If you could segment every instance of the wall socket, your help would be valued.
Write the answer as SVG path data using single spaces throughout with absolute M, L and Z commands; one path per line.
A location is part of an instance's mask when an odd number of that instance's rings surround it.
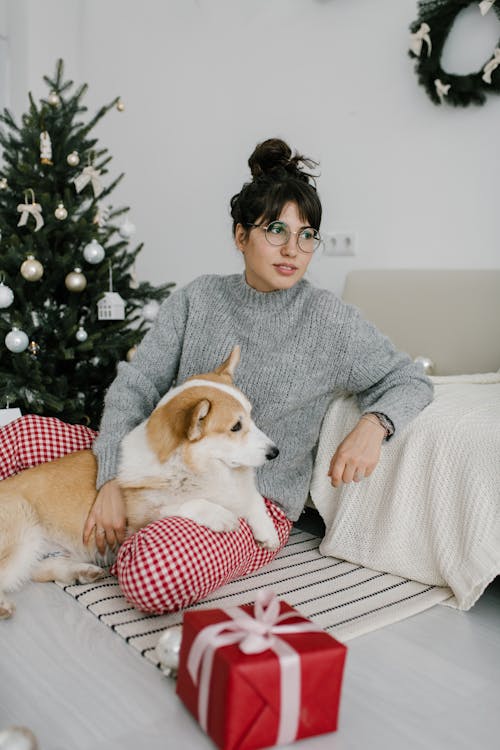
M 332 257 L 347 256 L 354 256 L 356 253 L 356 234 L 353 232 L 328 232 L 323 235 L 324 245 L 324 256 Z

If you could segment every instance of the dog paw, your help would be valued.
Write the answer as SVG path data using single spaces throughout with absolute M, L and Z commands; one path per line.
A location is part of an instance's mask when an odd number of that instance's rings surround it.
M 214 509 L 213 513 L 203 521 L 203 524 L 207 526 L 214 531 L 221 532 L 227 532 L 236 531 L 239 527 L 239 519 L 235 514 L 224 508 L 221 507 Z
M 106 571 L 95 565 L 90 564 L 86 565 L 83 565 L 75 571 L 75 582 L 82 584 L 85 583 L 91 583 L 95 581 L 103 578 L 107 576 Z
M 0 597 L 0 620 L 10 618 L 14 614 L 15 610 L 15 604 L 3 597 Z
M 278 549 L 280 545 L 280 541 L 277 532 L 273 531 L 275 532 L 270 534 L 267 538 L 259 539 L 255 538 L 258 545 L 266 549 L 273 551 Z

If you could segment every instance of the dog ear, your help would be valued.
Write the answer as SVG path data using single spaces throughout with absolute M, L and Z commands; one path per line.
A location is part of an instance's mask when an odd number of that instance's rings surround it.
M 202 437 L 202 422 L 209 412 L 211 405 L 207 399 L 203 399 L 194 406 L 187 432 L 187 436 L 190 441 L 195 441 Z
M 235 370 L 239 362 L 240 358 L 241 349 L 239 345 L 235 345 L 228 359 L 221 365 L 215 370 L 215 373 L 222 375 L 228 375 L 232 379 L 234 375 Z
M 164 463 L 179 444 L 182 438 L 176 429 L 176 422 L 175 415 L 172 411 L 172 404 L 168 403 L 153 411 L 148 420 L 146 426 L 146 433 L 149 444 L 157 455 L 160 462 Z

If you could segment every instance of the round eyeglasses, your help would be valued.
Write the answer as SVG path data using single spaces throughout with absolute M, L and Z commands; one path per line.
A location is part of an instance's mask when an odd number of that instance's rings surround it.
M 274 221 L 265 226 L 258 224 L 249 224 L 248 226 L 261 229 L 265 232 L 265 236 L 268 243 L 274 246 L 282 246 L 288 243 L 292 234 L 297 235 L 297 243 L 300 250 L 305 253 L 312 253 L 321 245 L 321 237 L 318 231 L 311 227 L 304 227 L 297 231 L 292 231 L 286 222 L 279 221 Z

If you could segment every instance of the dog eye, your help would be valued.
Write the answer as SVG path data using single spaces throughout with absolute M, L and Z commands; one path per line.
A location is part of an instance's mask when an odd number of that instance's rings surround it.
M 242 429 L 242 425 L 240 421 L 239 420 L 236 424 L 231 427 L 231 431 L 234 432 L 240 431 Z

